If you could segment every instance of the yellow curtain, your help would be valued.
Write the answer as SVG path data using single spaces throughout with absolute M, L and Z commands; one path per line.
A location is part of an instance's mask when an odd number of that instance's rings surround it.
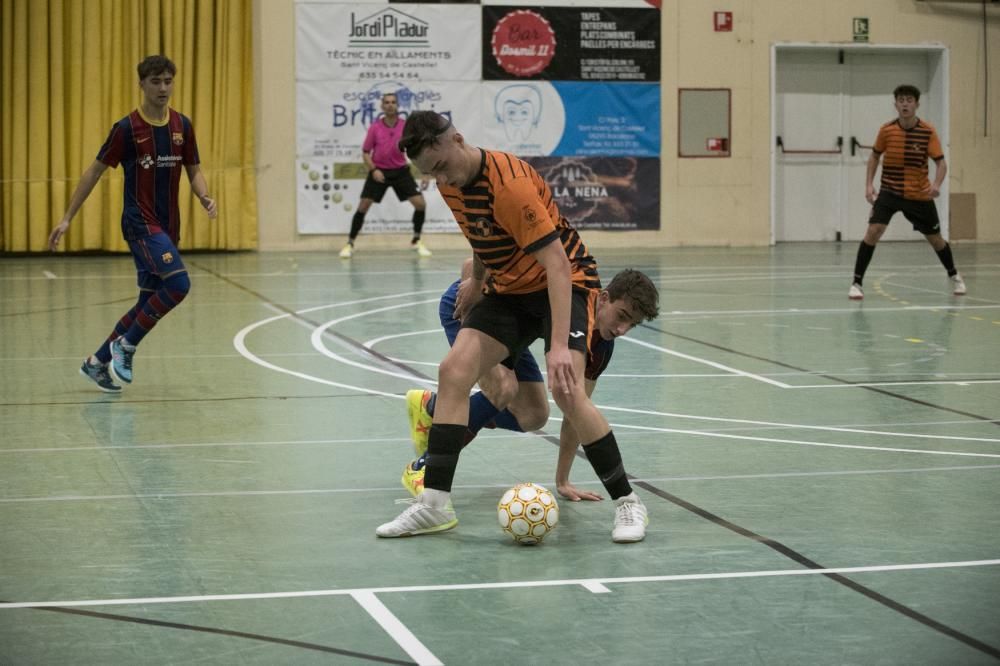
M 0 251 L 33 252 L 45 250 L 49 232 L 62 216 L 84 169 L 92 163 L 112 126 L 142 102 L 135 66 L 147 55 L 164 54 L 178 66 L 171 106 L 192 119 L 200 154 L 201 167 L 219 207 L 219 218 L 211 222 L 191 193 L 186 175 L 180 179 L 181 249 L 251 249 L 257 246 L 257 216 L 253 134 L 252 0 L 3 0 L 0 16 Z M 127 251 L 120 229 L 123 177 L 121 168 L 108 170 L 74 219 L 60 249 Z

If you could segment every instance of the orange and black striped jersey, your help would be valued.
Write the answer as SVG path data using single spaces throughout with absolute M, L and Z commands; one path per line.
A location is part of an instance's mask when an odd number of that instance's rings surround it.
M 601 288 L 596 264 L 577 232 L 560 213 L 549 187 L 533 167 L 510 153 L 481 149 L 482 157 L 480 171 L 469 184 L 461 188 L 439 186 L 440 191 L 476 255 L 489 272 L 486 288 L 488 293 L 507 294 L 524 294 L 547 289 L 546 271 L 531 254 L 554 240 L 560 240 L 570 262 L 573 285 L 587 288 Z
M 897 119 L 884 124 L 879 130 L 873 149 L 875 153 L 883 156 L 881 188 L 904 198 L 914 200 L 930 200 L 928 172 L 928 158 L 938 161 L 944 157 L 940 142 L 935 128 L 924 120 L 918 119 L 916 125 L 910 129 L 904 129 Z

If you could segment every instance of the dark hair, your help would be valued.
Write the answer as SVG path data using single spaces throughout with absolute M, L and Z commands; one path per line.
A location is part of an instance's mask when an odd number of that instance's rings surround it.
M 921 93 L 919 89 L 915 86 L 907 84 L 903 84 L 895 88 L 893 92 L 894 98 L 904 97 L 908 96 L 913 97 L 915 101 L 919 101 Z
M 398 102 L 398 96 L 396 92 L 387 92 L 382 94 L 380 101 L 384 101 L 385 97 L 391 96 L 397 99 Z
M 612 302 L 623 297 L 629 300 L 642 316 L 644 321 L 654 320 L 659 314 L 658 307 L 659 296 L 657 288 L 645 274 L 637 270 L 631 269 L 625 269 L 614 276 L 606 289 Z
M 170 59 L 162 55 L 147 56 L 137 67 L 137 71 L 140 81 L 150 76 L 163 74 L 165 71 L 172 76 L 176 75 L 176 66 Z
M 402 137 L 398 144 L 399 150 L 403 152 L 411 159 L 415 159 L 426 147 L 436 144 L 439 137 L 451 127 L 451 121 L 446 117 L 434 111 L 424 110 L 410 112 L 406 119 Z

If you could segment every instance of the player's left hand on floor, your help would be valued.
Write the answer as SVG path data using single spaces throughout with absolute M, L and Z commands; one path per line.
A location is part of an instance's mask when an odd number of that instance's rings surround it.
M 583 500 L 590 501 L 600 501 L 604 499 L 600 494 L 592 491 L 581 490 L 572 485 L 573 484 L 557 484 L 557 491 L 561 497 L 574 502 Z

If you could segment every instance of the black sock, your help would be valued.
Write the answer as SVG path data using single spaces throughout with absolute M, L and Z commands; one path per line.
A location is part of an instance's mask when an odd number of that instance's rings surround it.
M 465 443 L 467 429 L 466 425 L 448 424 L 432 424 L 429 435 L 424 484 L 425 488 L 450 492 L 453 479 L 459 458 L 459 454 Z
M 936 250 L 937 255 L 942 264 L 945 268 L 949 277 L 953 276 L 957 274 L 957 269 L 955 268 L 950 245 L 946 242 L 945 246 L 940 250 Z
M 413 235 L 412 243 L 416 243 L 420 239 L 423 225 L 425 220 L 426 212 L 425 210 L 415 210 L 412 217 Z
M 858 284 L 862 284 L 863 278 L 875 250 L 875 246 L 867 244 L 863 239 L 858 249 L 854 271 L 853 281 Z
M 364 222 L 366 212 L 356 211 L 352 219 L 352 223 L 348 241 L 353 244 L 353 242 L 359 234 Z
M 628 480 L 623 463 L 613 432 L 609 431 L 604 437 L 588 445 L 583 445 L 583 450 L 592 466 L 612 499 L 617 499 L 632 492 L 632 488 Z

